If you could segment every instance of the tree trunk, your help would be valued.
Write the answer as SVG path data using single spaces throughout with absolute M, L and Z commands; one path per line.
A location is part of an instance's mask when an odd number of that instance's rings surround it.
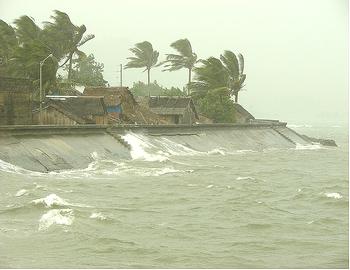
M 190 67 L 189 70 L 189 75 L 188 79 L 187 92 L 188 97 L 190 95 L 190 91 L 191 77 L 191 73 L 192 69 Z
M 73 53 L 72 55 L 71 53 L 69 62 L 68 77 L 68 81 L 70 81 L 71 77 L 72 63 Z
M 150 68 L 147 69 L 148 81 L 148 87 L 150 85 Z M 151 95 L 150 91 L 150 87 L 147 88 L 149 88 L 149 97 Z
M 238 93 L 236 93 L 235 96 L 235 103 L 238 103 Z

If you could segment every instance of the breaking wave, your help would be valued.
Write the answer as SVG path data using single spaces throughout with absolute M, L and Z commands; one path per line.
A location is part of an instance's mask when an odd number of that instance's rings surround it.
M 42 215 L 39 221 L 39 231 L 46 230 L 51 226 L 55 224 L 60 225 L 64 225 L 68 226 L 72 224 L 74 220 L 74 211 L 71 209 L 51 209 L 46 213 Z
M 86 207 L 92 207 L 84 204 L 82 204 L 70 203 L 56 195 L 57 194 L 51 194 L 43 198 L 35 199 L 37 200 L 33 200 L 30 202 L 37 205 L 39 204 L 43 205 L 47 208 L 50 208 L 54 206 L 67 206 Z

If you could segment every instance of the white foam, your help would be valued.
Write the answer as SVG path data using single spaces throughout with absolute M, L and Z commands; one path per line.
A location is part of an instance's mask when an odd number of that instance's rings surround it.
M 20 197 L 29 193 L 28 192 L 26 189 L 22 189 L 18 191 L 17 192 L 15 195 L 16 197 Z
M 131 149 L 130 153 L 132 158 L 134 159 L 138 159 L 148 161 L 159 161 L 161 162 L 167 160 L 168 158 L 162 155 L 152 154 L 146 152 L 146 149 L 153 148 L 154 146 L 148 142 L 148 141 L 147 137 L 131 132 L 130 132 L 125 135 L 121 136 L 130 146 L 131 144 Z
M 220 148 L 216 148 L 208 152 L 209 155 L 214 154 L 226 155 L 226 153 L 224 149 Z
M 213 185 L 208 185 L 207 188 L 211 188 L 215 186 Z
M 325 193 L 326 197 L 331 198 L 337 199 L 341 199 L 343 196 L 340 194 L 335 192 L 333 193 Z
M 164 167 L 166 168 L 159 169 L 157 168 L 149 169 L 146 171 L 141 171 L 137 172 L 139 175 L 144 176 L 159 176 L 163 175 L 168 174 L 179 172 L 183 172 L 170 167 Z
M 45 207 L 60 206 L 66 206 L 70 204 L 55 194 L 51 194 L 43 198 L 37 199 L 32 201 L 32 203 L 37 204 L 41 204 L 45 205 Z
M 91 219 L 95 219 L 104 220 L 108 219 L 101 213 L 100 212 L 96 213 L 92 213 L 90 216 Z
M 323 149 L 323 147 L 319 144 L 310 144 L 304 145 L 297 143 L 295 149 L 296 150 L 316 150 Z
M 237 177 L 236 180 L 255 180 L 255 178 L 253 177 L 248 176 L 246 177 Z
M 41 217 L 39 221 L 39 230 L 45 230 L 49 228 L 51 226 L 55 224 L 60 225 L 66 225 L 68 226 L 72 224 L 74 219 L 73 210 L 71 209 L 54 209 L 50 210 Z
M 32 201 L 32 203 L 37 204 L 42 204 L 46 207 L 49 208 L 53 206 L 68 206 L 87 207 L 91 207 L 91 206 L 83 204 L 75 203 L 69 203 L 55 194 L 50 194 L 44 198 L 40 198 Z

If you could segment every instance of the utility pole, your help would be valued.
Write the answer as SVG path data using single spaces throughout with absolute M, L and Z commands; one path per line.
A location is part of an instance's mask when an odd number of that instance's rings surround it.
M 122 64 L 120 64 L 120 86 L 121 88 L 123 84 L 122 81 L 123 77 L 121 76 L 123 75 L 122 72 L 123 68 L 122 70 Z

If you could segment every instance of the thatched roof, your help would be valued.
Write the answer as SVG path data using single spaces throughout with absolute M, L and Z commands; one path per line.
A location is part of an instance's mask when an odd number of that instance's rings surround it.
M 173 96 L 152 96 L 150 97 L 138 97 L 137 100 L 140 104 L 146 104 L 154 113 L 162 115 L 183 115 L 189 106 L 195 114 L 198 119 L 198 115 L 192 99 L 191 97 Z
M 83 95 L 88 96 L 103 96 L 106 106 L 114 106 L 119 104 L 123 102 L 124 101 L 123 97 L 128 97 L 133 99 L 133 97 L 128 87 L 85 87 L 83 94 Z
M 253 115 L 251 114 L 239 104 L 238 103 L 234 103 L 233 105 L 236 111 L 239 113 L 248 120 L 251 119 L 255 119 Z
M 80 120 L 76 122 L 82 122 L 81 119 L 82 119 L 87 123 L 91 122 L 93 116 L 102 116 L 107 114 L 105 105 L 102 97 L 91 97 L 81 96 L 63 97 L 58 96 L 54 97 L 50 97 L 48 102 L 47 102 L 46 106 L 51 106 L 64 113 L 70 117 L 75 120 Z

